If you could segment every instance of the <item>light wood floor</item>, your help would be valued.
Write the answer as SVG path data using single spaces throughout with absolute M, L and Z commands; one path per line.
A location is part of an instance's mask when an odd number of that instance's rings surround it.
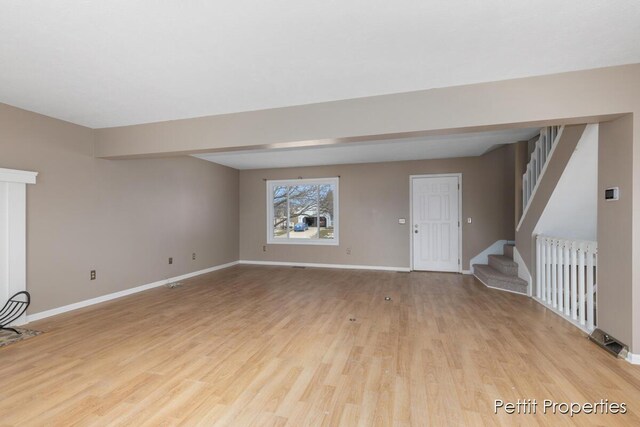
M 577 329 L 528 298 L 486 288 L 469 276 L 429 273 L 398 273 L 246 266 L 238 266 L 192 279 L 179 289 L 159 288 L 31 324 L 46 334 L 0 349 L 0 425 L 233 425 L 346 426 L 395 425 L 640 425 L 640 368 L 615 359 L 596 347 Z M 625 415 L 538 416 L 493 414 L 494 399 L 513 400 L 520 398 L 583 402 L 604 399 L 626 402 L 630 411 Z

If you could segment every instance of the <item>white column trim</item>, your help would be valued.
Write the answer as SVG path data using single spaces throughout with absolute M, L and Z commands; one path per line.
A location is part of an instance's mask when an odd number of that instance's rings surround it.
M 26 279 L 26 190 L 27 184 L 35 184 L 38 173 L 34 172 L 0 168 L 0 267 L 4 270 L 0 272 L 0 308 L 6 300 L 17 292 L 26 291 L 27 284 Z M 16 324 L 24 323 L 25 319 L 24 315 L 14 323 Z
M 26 171 L 10 169 L 0 168 L 0 182 L 17 183 L 32 184 L 36 184 L 36 178 L 39 172 Z

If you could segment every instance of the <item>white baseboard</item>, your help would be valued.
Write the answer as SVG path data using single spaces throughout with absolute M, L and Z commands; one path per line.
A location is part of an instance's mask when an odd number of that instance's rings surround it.
M 239 264 L 260 265 L 280 266 L 299 267 L 328 268 L 337 269 L 349 269 L 368 270 L 387 271 L 406 272 L 410 272 L 410 267 L 398 267 L 378 266 L 358 265 L 336 264 L 308 263 L 291 262 L 269 261 L 240 260 Z
M 25 324 L 31 322 L 74 310 L 86 307 L 143 291 L 193 277 L 237 265 L 240 261 L 236 261 L 225 264 L 219 265 L 205 269 L 162 280 L 109 294 L 67 305 L 33 314 L 27 315 Z
M 627 355 L 627 359 L 626 360 L 630 363 L 636 365 L 640 365 L 640 354 L 634 354 L 629 352 Z

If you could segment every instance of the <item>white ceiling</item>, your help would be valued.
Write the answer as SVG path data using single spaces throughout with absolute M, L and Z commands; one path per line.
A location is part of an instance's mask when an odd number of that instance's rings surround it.
M 193 156 L 237 169 L 251 169 L 293 167 L 395 161 L 480 156 L 497 145 L 512 143 L 529 139 L 539 133 L 539 128 L 528 128 L 475 133 L 471 133 L 391 140 L 383 140 L 371 142 L 346 143 L 335 145 L 316 146 L 311 148 L 267 149 L 203 154 Z
M 640 0 L 547 0 L 525 1 L 487 0 L 408 0 L 401 2 L 377 0 L 269 1 L 259 0 L 135 0 L 88 1 L 84 0 L 0 0 L 0 102 L 96 128 L 260 109 L 464 84 L 640 62 Z

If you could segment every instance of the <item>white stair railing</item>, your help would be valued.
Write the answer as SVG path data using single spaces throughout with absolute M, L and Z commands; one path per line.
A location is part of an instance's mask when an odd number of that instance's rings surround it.
M 548 307 L 588 332 L 592 331 L 596 326 L 597 280 L 597 242 L 593 241 L 572 240 L 538 235 L 536 239 L 536 289 L 535 298 Z
M 526 171 L 523 176 L 523 212 L 525 212 L 538 183 L 544 171 L 545 166 L 557 141 L 562 133 L 564 126 L 553 126 L 543 128 L 540 132 L 539 138 L 536 142 L 534 150 L 532 151 L 530 160 L 527 166 Z

